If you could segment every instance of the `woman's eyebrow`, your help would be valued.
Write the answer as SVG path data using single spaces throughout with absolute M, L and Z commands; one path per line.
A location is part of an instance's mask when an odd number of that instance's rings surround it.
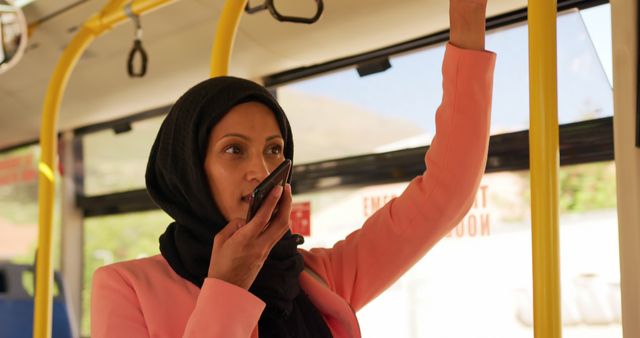
M 266 140 L 269 141 L 277 138 L 282 139 L 283 139 L 281 135 L 274 135 L 267 137 Z
M 241 138 L 246 140 L 250 140 L 250 138 L 242 134 L 232 133 L 231 133 L 223 135 L 220 139 L 221 139 L 229 137 L 236 137 Z
M 232 137 L 236 137 L 249 141 L 250 139 L 251 138 L 247 136 L 242 134 L 234 133 L 230 133 L 222 136 L 221 139 L 223 138 Z M 278 134 L 267 137 L 266 140 L 268 141 L 279 138 L 282 139 L 282 136 Z

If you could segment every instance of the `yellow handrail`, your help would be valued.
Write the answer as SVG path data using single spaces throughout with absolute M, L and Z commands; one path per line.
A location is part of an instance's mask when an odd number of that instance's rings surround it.
M 33 332 L 33 338 L 51 338 L 52 296 L 53 273 L 52 258 L 52 229 L 55 193 L 55 177 L 54 172 L 57 149 L 57 120 L 61 102 L 70 74 L 83 52 L 96 37 L 128 18 L 123 9 L 128 0 L 113 0 L 104 7 L 100 13 L 93 16 L 86 22 L 66 48 L 58 62 L 49 83 L 44 103 L 40 136 L 41 158 L 38 166 L 39 170 L 38 198 L 39 214 L 39 229 L 36 273 L 38 277 L 36 281 Z M 140 14 L 169 3 L 175 0 L 136 0 L 131 3 L 131 9 L 133 13 Z
M 248 0 L 227 0 L 225 4 L 218 22 L 215 38 L 212 49 L 211 66 L 211 71 L 210 76 L 212 77 L 228 75 L 228 71 L 232 49 L 236 33 L 240 18 Z
M 39 164 L 38 202 L 39 210 L 39 232 L 36 271 L 36 282 L 33 337 L 51 337 L 51 309 L 53 260 L 52 255 L 52 229 L 55 193 L 55 183 L 54 179 L 55 157 L 57 144 L 56 133 L 57 119 L 61 98 L 60 92 L 63 92 L 72 69 L 84 50 L 96 36 L 84 27 L 77 34 L 65 50 L 50 81 L 44 103 L 40 136 L 41 156 Z
M 534 310 L 534 336 L 542 338 L 560 338 L 562 331 L 561 318 L 558 219 L 558 190 L 557 173 L 559 165 L 559 133 L 557 111 L 556 32 L 557 2 L 553 0 L 530 0 L 528 9 L 529 31 L 530 115 L 530 137 L 532 240 Z

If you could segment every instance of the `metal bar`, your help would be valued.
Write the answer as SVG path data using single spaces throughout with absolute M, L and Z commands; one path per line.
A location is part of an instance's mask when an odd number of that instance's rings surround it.
M 533 296 L 534 300 L 534 338 L 560 338 L 562 334 L 560 295 L 558 192 L 559 140 L 557 106 L 557 70 L 556 31 L 557 5 L 555 0 L 530 0 L 528 10 L 529 32 L 530 116 L 531 209 L 532 223 Z
M 60 155 L 64 170 L 61 180 L 62 187 L 61 192 L 61 245 L 61 271 L 67 286 L 66 294 L 67 302 L 71 315 L 72 337 L 78 337 L 81 330 L 80 323 L 82 312 L 82 289 L 84 261 L 83 246 L 84 232 L 82 211 L 76 203 L 76 191 L 79 189 L 76 178 L 82 167 L 74 166 L 77 160 L 75 148 L 79 146 L 81 139 L 75 139 L 72 131 L 63 133 Z
M 7 152 L 17 149 L 29 146 L 37 145 L 39 140 L 35 139 L 37 140 L 25 141 L 27 142 L 21 142 L 14 144 L 9 145 L 0 149 L 0 153 Z
M 428 148 L 427 146 L 384 153 L 364 155 L 297 165 L 293 169 L 293 188 L 294 194 L 320 191 L 334 186 L 326 186 L 327 180 L 342 186 L 357 186 L 410 181 L 425 170 L 424 155 Z M 613 160 L 613 122 L 611 117 L 562 125 L 560 129 L 560 166 Z M 91 217 L 154 210 L 158 210 L 157 206 L 151 199 L 145 189 L 139 189 L 123 192 L 92 196 L 79 196 L 77 202 L 85 217 Z M 487 164 L 485 172 L 490 173 L 529 169 L 529 134 L 526 130 L 512 133 L 491 136 Z
M 84 51 L 97 36 L 111 28 L 116 24 L 124 21 L 127 17 L 122 8 L 128 0 L 111 0 L 100 13 L 95 15 L 86 22 L 66 48 L 57 64 L 49 83 L 44 102 L 40 137 L 41 157 L 38 167 L 39 173 L 38 191 L 39 223 L 38 244 L 36 273 L 37 277 L 35 295 L 33 331 L 33 338 L 45 338 L 51 336 L 53 267 L 52 254 L 52 230 L 55 194 L 55 175 L 57 147 L 57 120 L 62 98 L 71 72 Z M 134 13 L 140 14 L 170 2 L 172 0 L 138 0 L 132 3 L 132 9 Z
M 636 1 L 613 1 L 611 5 L 612 29 L 614 108 L 614 145 L 616 172 L 617 208 L 620 266 L 620 277 L 622 316 L 622 329 L 623 337 L 628 338 L 640 337 L 640 259 L 640 170 L 640 149 L 635 147 L 635 127 L 640 118 L 637 114 L 640 79 L 637 77 L 640 66 L 640 26 L 640 4 Z
M 55 192 L 54 171 L 57 164 L 55 160 L 57 149 L 57 118 L 62 96 L 72 69 L 86 48 L 96 37 L 92 31 L 83 27 L 67 47 L 61 57 L 50 81 L 44 103 L 40 137 L 41 157 L 39 165 L 38 197 L 39 219 L 38 246 L 37 255 L 35 300 L 33 338 L 45 338 L 51 336 L 52 296 L 53 263 L 52 254 L 52 232 Z
M 132 2 L 129 0 L 112 0 L 100 12 L 89 19 L 84 25 L 86 27 L 95 31 L 99 34 L 101 34 L 109 30 L 115 26 L 129 19 L 124 10 L 125 5 L 131 2 L 131 12 L 137 15 L 141 15 L 148 12 L 159 8 L 175 1 L 176 0 L 136 0 Z
M 635 142 L 636 148 L 640 148 L 640 86 L 638 85 L 640 82 L 640 57 L 637 51 L 640 46 L 640 24 L 637 22 L 640 21 L 640 6 L 636 6 L 636 58 L 637 62 L 636 79 L 636 137 Z
M 210 77 L 223 76 L 228 75 L 231 54 L 235 37 L 241 16 L 243 12 L 248 0 L 226 0 L 222 12 L 218 21 L 217 29 L 212 49 L 211 66 Z
M 28 23 L 29 30 L 35 29 L 36 27 L 69 11 L 91 0 L 80 0 L 65 6 L 64 7 L 44 16 L 33 22 Z
M 161 107 L 148 110 L 105 122 L 96 123 L 89 125 L 76 128 L 73 130 L 74 136 L 83 136 L 104 130 L 112 129 L 119 125 L 128 123 L 131 124 L 138 122 L 160 117 L 165 115 L 169 112 L 171 105 Z

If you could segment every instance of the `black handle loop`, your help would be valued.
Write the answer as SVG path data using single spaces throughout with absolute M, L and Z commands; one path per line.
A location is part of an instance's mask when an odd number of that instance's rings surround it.
M 140 21 L 139 16 L 132 11 L 131 6 L 131 2 L 124 7 L 125 14 L 133 20 L 135 27 L 135 38 L 133 46 L 129 54 L 128 58 L 127 67 L 128 73 L 130 77 L 142 77 L 146 74 L 148 59 L 147 53 L 142 45 L 142 36 L 143 32 Z M 139 71 L 135 71 L 134 66 L 134 60 L 136 55 L 139 55 L 141 60 L 140 63 L 140 67 Z
M 139 39 L 135 39 L 134 44 L 129 54 L 128 59 L 128 63 L 127 67 L 129 76 L 132 77 L 142 77 L 146 74 L 148 59 L 147 53 L 146 52 L 142 45 L 142 41 Z M 136 72 L 134 69 L 134 60 L 136 55 L 139 55 L 141 60 L 140 65 L 140 69 Z
M 260 5 L 253 7 L 251 7 L 250 2 L 251 1 L 248 1 L 245 7 L 245 12 L 248 14 L 252 14 L 257 13 L 264 10 L 268 9 L 267 4 L 266 2 Z
M 314 0 L 316 3 L 316 12 L 314 16 L 309 18 L 283 15 L 275 8 L 274 0 L 266 0 L 263 4 L 253 7 L 252 8 L 248 2 L 245 8 L 245 12 L 249 14 L 253 14 L 259 12 L 263 10 L 268 9 L 271 15 L 277 20 L 281 22 L 288 22 L 308 24 L 312 24 L 318 21 L 322 14 L 324 9 L 324 5 L 323 0 Z

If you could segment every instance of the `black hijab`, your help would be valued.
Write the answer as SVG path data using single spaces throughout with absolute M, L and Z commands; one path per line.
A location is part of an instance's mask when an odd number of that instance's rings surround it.
M 203 81 L 190 89 L 176 102 L 163 122 L 151 150 L 146 172 L 146 185 L 150 195 L 157 205 L 170 215 L 174 220 L 160 237 L 160 250 L 162 255 L 177 274 L 201 288 L 207 276 L 214 235 L 228 223 L 218 208 L 212 196 L 204 169 L 204 162 L 211 130 L 232 107 L 245 102 L 261 102 L 273 111 L 285 142 L 284 153 L 286 158 L 293 160 L 293 142 L 289 123 L 281 107 L 265 88 L 251 81 L 232 77 L 218 77 Z M 259 337 L 331 337 L 331 333 L 319 312 L 300 287 L 298 278 L 304 267 L 302 256 L 296 251 L 300 236 L 288 233 L 275 245 L 249 291 L 264 301 L 267 305 L 259 321 Z

